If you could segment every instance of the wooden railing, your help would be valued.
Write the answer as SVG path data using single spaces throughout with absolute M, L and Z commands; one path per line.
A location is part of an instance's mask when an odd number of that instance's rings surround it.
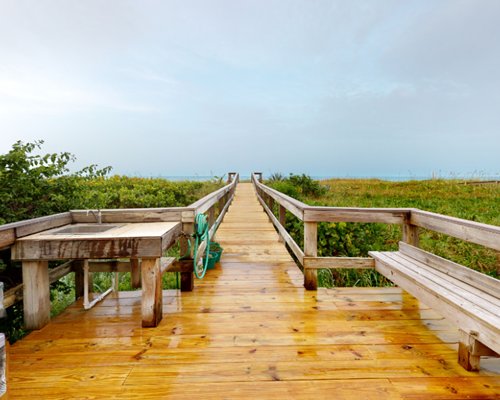
M 186 207 L 152 208 L 118 209 L 106 209 L 100 210 L 102 223 L 174 222 L 181 222 L 183 232 L 189 235 L 193 232 L 195 215 L 199 213 L 206 214 L 209 222 L 211 237 L 216 232 L 232 200 L 240 176 L 236 173 L 230 173 L 228 184 Z M 95 223 L 95 215 L 85 210 L 74 210 L 68 212 L 7 224 L 0 226 L 0 250 L 8 250 L 20 238 L 50 229 L 76 223 Z M 93 261 L 89 262 L 90 272 L 130 272 L 132 276 L 132 287 L 140 287 L 140 260 L 131 259 L 127 261 L 121 260 Z M 76 297 L 83 295 L 83 278 L 80 260 L 69 260 L 59 266 L 49 270 L 49 284 L 53 283 L 71 272 L 76 272 Z M 193 290 L 193 273 L 192 262 L 175 262 L 164 269 L 168 272 L 181 272 L 181 291 Z M 7 308 L 23 300 L 23 283 L 7 290 L 4 294 L 3 308 Z M 182 235 L 174 238 L 180 240 L 181 254 L 186 251 L 187 245 L 186 236 Z
M 375 267 L 374 260 L 370 257 L 317 257 L 317 222 L 346 222 L 399 224 L 402 228 L 402 241 L 417 247 L 419 243 L 419 229 L 423 228 L 448 235 L 472 243 L 478 244 L 500 252 L 500 227 L 475 222 L 411 208 L 362 208 L 340 207 L 326 207 L 310 206 L 263 184 L 261 173 L 252 173 L 252 180 L 260 202 L 282 238 L 291 250 L 304 270 L 304 286 L 308 289 L 313 290 L 317 289 L 317 269 L 329 269 L 342 268 L 363 269 Z M 304 223 L 304 249 L 300 247 L 285 229 L 286 211 L 291 213 Z M 278 206 L 278 217 L 273 212 L 275 202 Z

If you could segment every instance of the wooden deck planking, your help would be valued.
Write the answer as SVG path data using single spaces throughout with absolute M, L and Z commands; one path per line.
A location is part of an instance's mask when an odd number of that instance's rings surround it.
M 483 361 L 480 373 L 465 372 L 456 361 L 457 330 L 435 313 L 399 288 L 341 288 L 307 291 L 302 287 L 303 275 L 293 262 L 258 203 L 249 184 L 239 184 L 234 201 L 217 234 L 217 239 L 225 249 L 222 262 L 201 281 L 196 281 L 194 292 L 163 291 L 163 320 L 157 328 L 142 329 L 140 319 L 140 292 L 127 292 L 108 298 L 91 310 L 83 311 L 80 304 L 75 304 L 41 330 L 33 333 L 10 348 L 9 399 L 37 398 L 56 399 L 168 399 L 243 399 L 266 398 L 289 399 L 333 398 L 340 399 L 397 399 L 500 398 L 499 362 L 495 359 Z

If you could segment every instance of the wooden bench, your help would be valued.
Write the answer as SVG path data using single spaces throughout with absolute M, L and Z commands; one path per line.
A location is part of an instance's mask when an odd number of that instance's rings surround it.
M 370 252 L 369 255 L 374 258 L 376 270 L 399 286 L 455 324 L 460 329 L 461 337 L 459 342 L 458 361 L 466 370 L 479 370 L 480 356 L 499 356 L 500 350 L 500 280 L 485 275 L 400 241 L 398 252 Z

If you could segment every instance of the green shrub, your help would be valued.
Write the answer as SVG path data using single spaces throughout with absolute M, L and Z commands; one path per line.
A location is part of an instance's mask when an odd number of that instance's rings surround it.
M 323 195 L 327 192 L 327 188 L 321 185 L 318 181 L 313 179 L 309 176 L 304 174 L 298 175 L 290 174 L 288 181 L 298 188 L 301 195 L 308 197 L 318 197 Z
M 283 180 L 285 181 L 277 181 L 271 185 L 273 188 L 289 196 L 294 198 L 298 198 L 300 197 L 300 193 L 298 188 L 289 181 L 287 180 Z
M 310 197 L 315 198 L 319 197 L 325 194 L 328 189 L 326 186 L 322 186 L 319 182 L 304 174 L 298 175 L 291 174 L 286 178 L 280 173 L 274 173 L 266 183 L 271 187 L 283 193 L 300 200 Z

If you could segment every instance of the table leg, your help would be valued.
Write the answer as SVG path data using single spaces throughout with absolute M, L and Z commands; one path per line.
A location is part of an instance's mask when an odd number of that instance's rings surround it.
M 141 262 L 142 297 L 142 327 L 156 327 L 162 319 L 162 285 L 160 263 L 160 258 L 143 258 Z
M 23 286 L 24 322 L 27 330 L 40 329 L 50 321 L 50 293 L 48 267 L 48 261 L 22 261 Z
M 131 266 L 131 282 L 132 288 L 136 289 L 141 287 L 141 275 L 140 264 L 139 259 L 135 258 L 131 258 L 130 260 Z

